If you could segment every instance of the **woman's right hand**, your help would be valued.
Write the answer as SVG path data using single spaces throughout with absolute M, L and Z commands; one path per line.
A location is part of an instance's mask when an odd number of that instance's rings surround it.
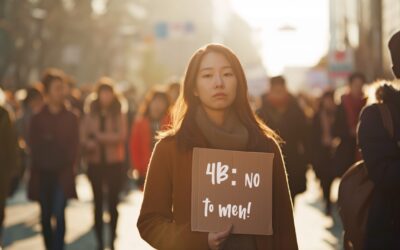
M 211 250 L 221 250 L 226 240 L 229 236 L 232 230 L 233 226 L 231 224 L 228 229 L 224 231 L 220 232 L 212 233 L 211 231 L 208 235 L 208 244 Z

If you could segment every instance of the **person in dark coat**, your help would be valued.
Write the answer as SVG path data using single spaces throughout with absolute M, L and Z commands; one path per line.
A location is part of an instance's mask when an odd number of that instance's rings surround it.
M 64 104 L 65 98 L 64 89 L 65 85 L 63 73 L 52 68 L 45 73 L 42 81 L 44 88 L 46 99 L 46 104 L 39 113 L 33 116 L 30 127 L 29 137 L 29 143 L 31 151 L 32 163 L 28 195 L 30 199 L 40 201 L 42 232 L 44 237 L 45 247 L 52 250 L 64 249 L 65 221 L 65 211 L 66 203 L 68 198 L 76 198 L 74 175 L 74 168 L 76 163 L 79 141 L 78 118 L 71 111 L 67 110 Z M 55 225 L 51 225 L 52 217 L 56 221 Z
M 311 129 L 311 149 L 312 147 L 311 159 L 314 170 L 321 183 L 327 216 L 331 214 L 331 206 L 330 193 L 331 187 L 334 177 L 334 170 L 332 164 L 332 159 L 334 151 L 334 138 L 332 134 L 332 127 L 335 119 L 336 105 L 334 101 L 334 91 L 327 91 L 322 95 L 319 108 L 314 116 Z
M 307 121 L 304 113 L 295 97 L 288 92 L 285 79 L 281 76 L 271 78 L 270 83 L 270 92 L 262 96 L 262 106 L 257 112 L 258 116 L 286 142 L 282 145 L 282 149 L 288 174 L 289 185 L 293 202 L 296 195 L 306 191 L 306 180 L 307 160 L 305 152 L 307 133 Z
M 359 116 L 362 109 L 366 104 L 367 99 L 365 97 L 363 91 L 363 85 L 365 84 L 366 80 L 364 75 L 360 73 L 353 73 L 349 78 L 349 92 L 345 94 L 341 97 L 341 102 L 337 110 L 335 121 L 333 128 L 333 135 L 341 140 L 340 141 L 333 159 L 333 163 L 337 176 L 341 177 L 351 165 L 361 159 L 356 143 L 356 132 Z
M 3 225 L 5 214 L 5 205 L 9 190 L 9 185 L 12 178 L 18 171 L 18 150 L 16 134 L 15 128 L 11 120 L 9 113 L 4 108 L 0 106 L 0 250 L 2 246 L 2 233 Z
M 400 92 L 398 82 L 396 88 L 394 88 L 395 83 L 378 88 L 377 99 L 387 105 L 390 111 L 393 122 L 394 134 L 394 138 L 390 136 L 387 130 L 384 126 L 383 120 L 377 104 L 370 105 L 363 110 L 360 119 L 358 134 L 359 145 L 361 149 L 365 164 L 368 170 L 368 175 L 375 185 L 375 189 L 372 197 L 368 216 L 365 240 L 364 245 L 364 249 L 400 249 L 400 200 L 398 196 L 400 192 Z M 400 76 L 400 31 L 392 37 L 389 43 L 392 57 L 394 74 L 399 80 Z

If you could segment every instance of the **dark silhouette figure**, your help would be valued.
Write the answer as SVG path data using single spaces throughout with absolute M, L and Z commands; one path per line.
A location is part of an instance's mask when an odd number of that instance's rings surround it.
M 332 159 L 334 151 L 334 138 L 332 132 L 332 127 L 334 123 L 336 108 L 334 100 L 334 91 L 326 91 L 321 98 L 319 108 L 316 113 L 313 120 L 311 132 L 311 159 L 314 170 L 321 183 L 325 204 L 326 214 L 331 215 L 331 207 L 330 192 L 332 183 L 335 175 L 332 163 Z
M 270 91 L 266 94 L 262 96 L 262 106 L 257 112 L 260 118 L 283 139 L 285 143 L 282 146 L 283 155 L 288 174 L 289 186 L 293 202 L 296 195 L 306 191 L 306 178 L 305 174 L 307 169 L 307 162 L 305 148 L 306 148 L 307 134 L 307 124 L 305 115 L 296 98 L 290 94 L 286 86 L 286 82 L 284 78 L 280 76 L 271 78 L 270 83 Z
M 363 74 L 355 73 L 349 77 L 349 92 L 345 94 L 341 97 L 341 102 L 337 109 L 334 126 L 333 127 L 333 135 L 341 140 L 337 148 L 333 161 L 333 164 L 336 170 L 337 176 L 341 177 L 352 164 L 361 159 L 361 155 L 357 149 L 356 140 L 356 132 L 359 116 L 362 109 L 366 103 L 366 99 L 363 92 L 363 86 L 366 80 Z
M 400 200 L 398 196 L 400 192 L 400 90 L 393 88 L 392 84 L 380 87 L 377 91 L 377 100 L 387 105 L 390 111 L 394 126 L 394 140 L 389 134 L 384 126 L 377 103 L 367 107 L 363 111 L 361 116 L 358 134 L 359 143 L 368 172 L 370 179 L 375 183 L 375 188 L 370 207 L 368 216 L 365 240 L 365 249 L 400 249 Z M 390 39 L 389 46 L 393 63 L 393 71 L 395 76 L 400 79 L 400 31 Z

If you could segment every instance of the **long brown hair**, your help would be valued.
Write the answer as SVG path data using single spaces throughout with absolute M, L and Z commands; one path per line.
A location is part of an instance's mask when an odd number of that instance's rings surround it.
M 90 108 L 90 113 L 94 114 L 95 115 L 99 115 L 101 111 L 100 97 L 100 93 L 103 91 L 109 91 L 114 94 L 112 95 L 114 96 L 113 100 L 111 104 L 108 108 L 109 113 L 113 116 L 116 116 L 122 113 L 122 105 L 120 100 L 113 87 L 114 83 L 112 79 L 107 77 L 103 77 L 98 80 L 97 85 L 96 91 L 97 95 L 95 100 L 91 103 Z
M 207 53 L 214 52 L 221 54 L 229 61 L 231 65 L 238 82 L 235 100 L 232 105 L 232 108 L 236 113 L 239 119 L 247 129 L 249 133 L 249 147 L 254 148 L 259 144 L 260 140 L 265 140 L 266 136 L 277 141 L 280 141 L 279 137 L 258 118 L 252 110 L 249 103 L 247 82 L 243 68 L 236 55 L 228 48 L 223 45 L 217 44 L 208 44 L 195 52 L 190 61 L 185 74 L 183 85 L 183 89 L 171 113 L 172 117 L 172 123 L 169 130 L 163 131 L 159 133 L 158 138 L 161 139 L 170 136 L 176 135 L 177 139 L 178 145 L 184 148 L 190 148 L 197 145 L 194 138 L 199 138 L 193 135 L 193 131 L 198 131 L 195 122 L 195 115 L 197 108 L 200 104 L 199 98 L 194 95 L 194 91 L 196 86 L 196 81 L 200 65 L 203 58 Z

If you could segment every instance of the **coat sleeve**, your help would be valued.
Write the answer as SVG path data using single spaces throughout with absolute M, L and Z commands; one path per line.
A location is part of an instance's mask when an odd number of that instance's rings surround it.
M 81 123 L 80 124 L 80 132 L 79 136 L 80 142 L 81 147 L 84 149 L 88 143 L 89 139 L 89 133 L 88 129 L 89 123 L 89 115 L 87 114 L 85 114 L 82 119 Z
M 373 105 L 365 108 L 361 114 L 358 132 L 359 143 L 365 163 L 370 177 L 375 184 L 377 188 L 389 193 L 397 193 L 400 189 L 400 150 L 395 140 L 391 138 L 388 132 L 384 127 L 382 118 L 379 109 L 378 105 Z
M 298 249 L 295 227 L 294 220 L 292 203 L 289 189 L 285 166 L 283 160 L 281 151 L 277 143 L 274 142 L 273 147 L 274 157 L 273 180 L 273 228 L 274 232 L 273 237 L 273 249 L 286 249 L 290 250 L 294 249 Z
M 131 157 L 133 164 L 134 168 L 140 170 L 138 171 L 143 171 L 146 167 L 145 165 L 144 167 L 143 152 L 144 146 L 142 142 L 143 132 L 141 128 L 141 124 L 140 121 L 135 121 L 132 126 L 132 128 L 129 145 L 130 147 Z
M 38 114 L 33 116 L 30 123 L 28 137 L 29 135 L 28 144 L 30 149 L 31 159 L 32 163 L 31 166 L 33 169 L 37 169 L 40 165 L 40 160 L 38 157 L 40 149 L 41 144 L 40 142 L 41 132 L 39 129 L 39 121 Z
M 80 142 L 79 135 L 80 137 L 78 117 L 74 114 L 71 114 L 71 123 L 70 127 L 71 131 L 71 138 L 69 138 L 68 153 L 68 159 L 70 166 L 74 168 L 78 166 L 76 164 L 77 162 L 79 149 L 80 147 Z
M 172 189 L 173 191 L 172 179 L 171 146 L 164 141 L 160 141 L 156 146 L 151 159 L 144 192 L 144 197 L 139 218 L 137 224 L 141 237 L 152 246 L 157 249 L 208 249 L 208 233 L 203 233 L 191 232 L 190 223 L 184 224 L 177 224 L 174 220 L 172 210 L 173 204 Z
M 336 137 L 342 138 L 346 138 L 350 136 L 349 131 L 347 124 L 347 121 L 346 112 L 343 104 L 340 104 L 337 108 L 335 115 L 335 118 L 332 130 L 332 134 Z
M 0 122 L 0 134 L 1 132 L 0 138 L 4 139 L 4 146 L 5 152 L 1 152 L 5 155 L 6 162 L 2 162 L 1 166 L 7 170 L 1 173 L 6 173 L 7 177 L 12 177 L 17 174 L 18 174 L 20 165 L 19 163 L 18 150 L 18 145 L 16 131 L 15 127 L 13 123 L 10 118 L 9 113 L 5 111 Z

